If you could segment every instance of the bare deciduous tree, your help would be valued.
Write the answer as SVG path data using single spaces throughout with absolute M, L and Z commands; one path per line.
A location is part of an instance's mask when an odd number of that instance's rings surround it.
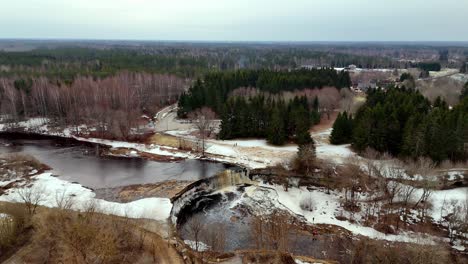
M 196 110 L 193 112 L 189 114 L 189 118 L 194 124 L 198 131 L 199 135 L 201 138 L 201 150 L 202 156 L 205 156 L 205 149 L 206 147 L 205 142 L 206 138 L 210 136 L 214 129 L 214 124 L 213 120 L 214 120 L 216 115 L 215 114 L 211 109 L 207 107 L 203 107 L 203 108 Z
M 201 248 L 200 249 L 202 235 L 206 228 L 205 223 L 198 217 L 192 217 L 192 218 L 187 221 L 189 221 L 184 227 L 185 230 L 193 242 L 195 246 L 195 251 L 199 251 Z
M 114 137 L 128 137 L 132 128 L 135 128 L 142 114 L 152 116 L 164 106 L 176 102 L 178 97 L 186 88 L 186 81 L 173 75 L 152 74 L 144 73 L 121 72 L 113 76 L 101 79 L 97 79 L 90 77 L 76 76 L 72 84 L 53 82 L 45 77 L 33 78 L 28 92 L 14 87 L 14 78 L 0 78 L 0 113 L 16 120 L 20 118 L 37 117 L 47 118 L 55 121 L 61 125 L 70 125 L 75 127 L 75 132 L 78 132 L 77 126 L 83 124 L 96 126 L 102 137 L 106 132 Z

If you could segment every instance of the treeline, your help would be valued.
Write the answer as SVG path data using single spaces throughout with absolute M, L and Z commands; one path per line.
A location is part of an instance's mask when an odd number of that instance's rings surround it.
M 275 100 L 270 97 L 266 98 L 262 94 L 251 98 L 239 97 L 238 96 L 230 98 L 226 103 L 221 113 L 221 130 L 219 134 L 219 139 L 248 138 L 266 138 L 269 143 L 276 145 L 282 145 L 291 139 L 298 144 L 306 144 L 312 142 L 309 131 L 310 125 L 320 122 L 320 116 L 318 110 L 318 101 L 316 97 L 311 106 L 309 103 L 307 97 L 297 97 L 288 102 L 281 100 Z
M 5 76 L 22 75 L 38 77 L 43 76 L 72 82 L 74 77 L 78 76 L 109 77 L 123 70 L 156 73 L 166 73 L 175 74 L 181 77 L 194 78 L 210 72 L 243 69 L 256 69 L 287 70 L 296 69 L 302 66 L 329 67 L 345 67 L 352 64 L 365 68 L 399 68 L 398 63 L 385 57 L 357 55 L 330 51 L 320 51 L 315 47 L 296 45 L 265 45 L 233 44 L 190 44 L 173 43 L 169 44 L 131 46 L 110 44 L 88 44 L 89 47 L 67 45 L 59 46 L 52 48 L 40 48 L 29 51 L 15 52 L 0 52 L 0 75 Z
M 445 160 L 466 160 L 468 156 L 464 146 L 468 140 L 468 98 L 465 98 L 451 110 L 440 97 L 432 104 L 417 91 L 404 88 L 391 88 L 386 91 L 375 89 L 369 91 L 366 103 L 361 107 L 352 119 L 344 114 L 335 122 L 331 140 L 338 144 L 345 143 L 351 143 L 356 150 L 363 151 L 368 147 L 381 152 L 388 152 L 395 156 L 415 158 L 424 156 L 429 157 L 438 162 Z M 338 135 L 346 135 L 343 140 L 336 140 L 344 138 Z M 347 122 L 352 125 L 342 125 Z
M 467 73 L 468 71 L 468 62 L 464 62 L 460 68 L 460 73 Z
M 468 82 L 466 83 L 465 84 L 461 92 L 460 99 L 461 100 L 462 100 L 468 97 Z
M 197 80 L 187 93 L 182 94 L 179 100 L 179 116 L 186 116 L 189 112 L 207 105 L 217 113 L 221 113 L 231 92 L 238 88 L 245 87 L 250 87 L 255 88 L 262 92 L 274 94 L 286 91 L 302 90 L 309 88 L 335 87 L 339 89 L 345 87 L 350 87 L 351 81 L 348 72 L 338 72 L 332 69 L 310 69 L 312 70 L 300 69 L 302 70 L 286 71 L 258 70 L 244 70 L 212 73 L 205 76 L 203 80 Z
M 139 72 L 174 74 L 184 77 L 190 77 L 202 72 L 209 70 L 209 63 L 206 58 L 193 56 L 180 56 L 176 53 L 146 53 L 148 52 L 129 49 L 102 49 L 80 48 L 66 47 L 68 48 L 45 49 L 41 49 L 23 52 L 0 52 L 0 65 L 10 68 L 7 70 L 0 70 L 0 75 L 7 76 L 19 76 L 38 77 L 40 76 L 57 79 L 71 83 L 76 76 L 89 76 L 101 78 L 112 76 L 123 70 Z
M 427 72 L 432 71 L 440 71 L 441 69 L 441 64 L 438 62 L 422 62 L 413 64 L 412 63 L 412 67 L 418 68 L 422 70 L 423 71 Z
M 163 106 L 176 102 L 179 95 L 186 87 L 186 81 L 172 75 L 166 75 L 139 73 L 122 72 L 114 76 L 101 79 L 95 79 L 91 77 L 78 77 L 70 84 L 52 81 L 44 77 L 23 79 L 5 78 L 0 78 L 0 115 L 14 123 L 30 117 L 41 117 L 50 119 L 62 126 L 78 126 L 84 124 L 96 127 L 101 136 L 127 139 L 130 135 L 133 128 L 137 127 L 138 121 L 143 114 L 152 116 Z

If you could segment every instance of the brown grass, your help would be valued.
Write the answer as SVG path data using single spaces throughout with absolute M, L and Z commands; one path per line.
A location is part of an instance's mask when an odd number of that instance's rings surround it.
M 40 208 L 32 220 L 33 226 L 31 234 L 22 245 L 15 247 L 13 252 L 6 254 L 0 254 L 7 263 L 183 263 L 182 259 L 174 248 L 170 245 L 157 234 L 142 227 L 139 221 L 135 220 L 112 216 L 95 213 L 91 204 L 86 211 L 81 213 L 67 210 Z
M 146 143 L 149 144 L 153 144 L 170 147 L 179 149 L 188 150 L 196 149 L 196 143 L 191 141 L 186 140 L 169 135 L 158 133 L 157 133 L 147 139 Z
M 8 216 L 0 218 L 0 263 L 10 255 L 14 253 L 17 249 L 24 245 L 30 236 L 30 227 L 31 221 L 26 209 L 22 204 L 8 203 L 0 203 L 0 214 L 4 214 Z

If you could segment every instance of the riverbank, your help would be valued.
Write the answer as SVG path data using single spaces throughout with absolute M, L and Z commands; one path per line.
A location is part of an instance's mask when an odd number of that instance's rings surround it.
M 175 161 L 185 159 L 198 159 L 235 164 L 251 168 L 265 168 L 283 160 L 283 156 L 280 160 L 270 152 L 266 154 L 270 158 L 248 155 L 242 155 L 245 149 L 235 149 L 234 144 L 239 142 L 229 142 L 223 143 L 209 142 L 206 148 L 205 156 L 201 156 L 197 151 L 178 148 L 172 146 L 160 145 L 152 143 L 148 144 L 95 138 L 84 136 L 87 132 L 95 130 L 84 125 L 73 128 L 69 127 L 63 128 L 56 126 L 46 119 L 40 118 L 31 118 L 29 120 L 17 123 L 13 126 L 5 124 L 0 124 L 0 132 L 7 133 L 18 133 L 47 136 L 72 139 L 82 142 L 102 145 L 109 148 L 109 155 L 124 157 L 140 157 L 151 160 L 162 161 Z M 289 153 L 285 158 L 292 157 L 297 149 L 297 145 L 296 147 L 286 149 Z M 198 144 L 196 139 L 189 139 L 196 142 L 193 144 Z

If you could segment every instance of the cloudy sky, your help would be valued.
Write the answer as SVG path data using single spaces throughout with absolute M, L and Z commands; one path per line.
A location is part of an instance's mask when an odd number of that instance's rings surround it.
M 468 0 L 232 0 L 0 0 L 0 38 L 61 38 L 84 39 L 127 39 L 150 40 L 208 40 L 249 41 L 468 41 Z

